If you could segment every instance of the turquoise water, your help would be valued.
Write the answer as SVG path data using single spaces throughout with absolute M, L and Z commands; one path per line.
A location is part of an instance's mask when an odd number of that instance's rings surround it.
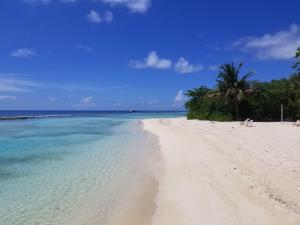
M 94 116 L 93 114 L 58 118 L 33 119 L 18 121 L 0 121 L 0 225 L 34 225 L 49 224 L 53 225 L 68 224 L 80 225 L 109 224 L 122 197 L 126 194 L 128 187 L 134 188 L 130 185 L 137 184 L 141 177 L 149 175 L 149 171 L 145 166 L 148 157 L 156 146 L 155 139 L 141 130 L 140 119 L 145 118 L 182 116 L 182 114 L 147 114 L 143 113 L 134 115 L 121 113 Z

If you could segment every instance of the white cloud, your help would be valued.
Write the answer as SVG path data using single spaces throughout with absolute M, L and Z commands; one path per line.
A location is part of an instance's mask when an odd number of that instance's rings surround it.
M 53 1 L 51 0 L 22 0 L 23 2 L 28 3 L 35 4 L 33 3 L 38 3 L 47 4 Z M 78 1 L 76 0 L 60 0 L 61 2 L 66 3 L 73 3 Z
M 130 0 L 127 5 L 128 8 L 133 12 L 140 12 L 142 13 L 147 11 L 151 4 L 151 1 L 149 0 Z
M 125 102 L 123 101 L 119 101 L 121 102 L 115 102 L 113 103 L 113 107 L 119 107 L 125 105 Z
M 130 63 L 130 66 L 134 68 L 140 69 L 149 68 L 164 69 L 168 69 L 172 67 L 172 61 L 168 59 L 164 59 L 159 57 L 156 51 L 153 51 L 149 53 L 149 55 L 142 61 L 136 61 L 132 60 Z
M 145 59 L 141 61 L 135 60 L 131 60 L 129 64 L 130 67 L 138 69 L 152 68 L 161 69 L 171 69 L 173 65 L 173 64 L 172 60 L 163 58 L 160 58 L 156 51 L 151 51 Z M 203 69 L 204 67 L 200 64 L 192 64 L 188 62 L 185 58 L 182 57 L 175 63 L 174 68 L 175 72 L 182 73 L 182 74 L 186 73 L 190 73 L 197 72 Z
M 15 100 L 18 98 L 15 96 L 3 95 L 1 96 L 0 94 L 0 101 L 5 100 Z
M 0 92 L 26 92 L 31 91 L 22 87 L 19 87 L 15 85 L 11 84 L 0 83 Z
M 92 47 L 85 45 L 79 45 L 76 47 L 80 50 L 82 50 L 88 52 L 92 52 L 93 51 Z
M 89 96 L 82 99 L 82 105 L 87 106 L 94 106 L 95 104 L 93 101 L 94 97 L 93 99 L 93 96 Z
M 151 4 L 151 0 L 90 0 L 91 2 L 100 1 L 110 4 L 111 6 L 115 6 L 118 5 L 127 7 L 131 12 L 141 13 L 145 13 L 149 8 Z M 37 3 L 46 4 L 47 4 L 53 1 L 51 0 L 20 0 L 26 3 L 37 4 Z M 61 2 L 66 3 L 73 3 L 78 1 L 80 0 L 60 0 Z
M 33 90 L 35 88 L 42 86 L 42 84 L 36 82 L 24 80 L 19 78 L 4 77 L 6 78 L 0 78 L 0 92 L 29 92 Z M 5 74 L 4 75 L 5 77 Z
M 95 23 L 99 24 L 103 21 L 102 20 L 100 16 L 99 13 L 94 10 L 91 10 L 87 16 L 86 15 L 87 20 L 93 23 Z
M 158 101 L 155 99 L 153 100 L 151 100 L 146 103 L 149 105 L 153 105 L 157 104 Z
M 93 23 L 101 24 L 99 23 L 103 22 L 110 23 L 112 22 L 114 18 L 114 14 L 110 11 L 107 11 L 102 14 L 104 15 L 101 15 L 97 12 L 95 10 L 91 10 L 87 16 L 86 15 L 87 20 Z
M 143 104 L 145 103 L 145 101 L 143 97 L 140 97 L 138 98 L 140 103 Z
M 187 99 L 187 97 L 185 95 L 183 90 L 179 90 L 174 99 L 174 103 L 177 104 L 183 104 Z
M 189 63 L 185 58 L 182 57 L 176 62 L 175 67 L 175 71 L 179 73 L 185 74 L 186 73 L 190 73 L 197 72 L 203 69 L 204 67 L 200 64 L 194 65 Z
M 28 3 L 40 3 L 47 4 L 51 2 L 51 0 L 22 0 L 23 2 Z
M 122 5 L 126 7 L 132 12 L 134 12 L 143 13 L 147 11 L 151 4 L 151 0 L 102 0 L 102 2 L 108 3 L 114 6 L 115 5 Z
M 291 59 L 295 54 L 296 49 L 300 44 L 300 26 L 296 25 L 297 24 L 293 24 L 286 30 L 279 31 L 273 34 L 266 34 L 260 37 L 244 37 L 232 43 L 230 47 L 236 49 L 238 49 L 244 52 L 254 54 L 257 58 L 262 59 Z
M 210 67 L 209 65 L 209 70 L 210 70 L 214 71 L 219 69 L 219 65 L 211 65 Z
M 138 99 L 140 104 L 154 105 L 158 103 L 158 100 L 156 99 L 151 100 L 147 100 L 142 97 L 139 97 Z
M 68 92 L 74 92 L 78 91 L 89 92 L 101 92 L 109 90 L 122 90 L 127 88 L 127 86 L 115 85 L 96 85 L 98 84 L 91 85 L 84 83 L 77 84 L 67 83 L 44 83 L 41 81 L 36 81 L 25 78 L 30 75 L 26 74 L 8 73 L 0 73 L 0 93 L 12 92 L 30 92 L 38 90 L 58 90 Z
M 19 48 L 21 49 L 17 49 L 12 52 L 11 52 L 10 56 L 12 57 L 23 58 L 29 58 L 35 56 L 37 56 L 37 54 L 35 50 L 33 49 L 23 48 Z
M 53 97 L 48 97 L 48 100 L 53 103 L 55 103 L 57 99 Z
M 104 19 L 107 23 L 111 23 L 112 22 L 114 18 L 114 14 L 110 11 L 106 11 L 103 16 Z
M 78 0 L 61 0 L 62 2 L 69 3 L 73 3 L 77 1 Z

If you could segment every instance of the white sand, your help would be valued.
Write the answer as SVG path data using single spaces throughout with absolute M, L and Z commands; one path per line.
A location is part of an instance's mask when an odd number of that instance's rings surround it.
M 158 136 L 161 153 L 160 163 L 157 167 L 156 174 L 159 184 L 159 192 L 156 198 L 157 208 L 152 220 L 153 225 L 244 225 L 279 225 L 300 224 L 300 127 L 293 127 L 291 123 L 255 123 L 253 128 L 242 126 L 238 123 L 211 123 L 207 121 L 188 121 L 182 118 L 175 119 L 151 119 L 143 121 L 145 129 Z

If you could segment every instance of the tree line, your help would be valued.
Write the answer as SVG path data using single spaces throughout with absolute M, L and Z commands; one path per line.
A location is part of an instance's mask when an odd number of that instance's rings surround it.
M 189 98 L 185 105 L 188 119 L 212 120 L 221 121 L 243 120 L 249 118 L 259 121 L 279 121 L 281 117 L 281 105 L 283 105 L 284 111 L 284 119 L 288 121 L 292 121 L 300 118 L 300 46 L 296 52 L 295 58 L 297 62 L 292 66 L 295 72 L 287 78 L 277 80 L 273 80 L 269 82 L 262 82 L 255 80 L 248 80 L 254 74 L 254 70 L 242 75 L 240 73 L 243 63 L 238 64 L 230 63 L 226 63 L 220 66 L 218 75 L 216 81 L 216 85 L 213 89 L 205 86 L 189 90 L 185 93 Z

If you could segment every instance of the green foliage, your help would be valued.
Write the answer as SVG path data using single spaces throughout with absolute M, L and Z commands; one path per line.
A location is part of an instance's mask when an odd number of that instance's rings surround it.
M 300 47 L 299 47 L 296 52 L 295 56 L 296 62 L 294 66 L 292 67 L 295 69 L 300 73 Z
M 237 120 L 239 120 L 240 116 L 239 107 L 240 102 L 242 101 L 244 97 L 246 92 L 249 92 L 250 87 L 248 79 L 253 73 L 254 72 L 250 72 L 246 74 L 240 78 L 239 76 L 241 67 L 243 66 L 243 63 L 241 63 L 237 66 L 234 65 L 234 63 L 228 64 L 230 63 L 227 63 L 221 66 L 220 65 L 220 70 L 217 81 L 217 86 L 219 91 L 222 95 L 227 97 L 228 101 L 228 102 L 231 106 L 232 109 L 234 109 L 234 113 Z
M 282 103 L 284 107 L 284 115 L 285 119 L 290 120 L 294 120 L 300 117 L 300 74 L 291 76 L 287 79 L 276 80 L 266 83 L 257 83 L 256 85 L 261 91 L 252 96 L 249 100 L 250 106 L 252 113 L 253 118 L 264 120 L 279 120 L 280 116 L 280 107 Z
M 227 121 L 250 118 L 259 121 L 279 121 L 281 113 L 281 103 L 284 107 L 284 116 L 285 120 L 293 120 L 300 119 L 300 71 L 286 79 L 274 80 L 267 82 L 249 81 L 248 79 L 252 72 L 248 73 L 240 78 L 239 75 L 242 64 L 236 66 L 232 63 L 228 64 L 221 65 L 216 87 L 211 89 L 204 86 L 189 91 L 185 94 L 190 97 L 189 101 L 185 105 L 188 111 L 187 115 L 188 119 L 214 120 L 219 121 Z M 300 49 L 298 49 L 297 57 L 300 58 Z
M 206 87 L 202 86 L 202 87 L 198 89 L 193 89 L 199 91 L 197 92 L 202 94 L 198 95 L 194 95 L 195 92 L 192 92 L 188 91 L 187 94 L 189 97 L 193 97 L 186 103 L 186 107 L 188 110 L 188 116 L 187 114 L 188 119 L 214 120 L 228 121 L 232 120 L 232 116 L 231 115 L 227 110 L 229 107 L 227 98 L 221 96 L 220 97 L 218 93 L 214 92 Z

